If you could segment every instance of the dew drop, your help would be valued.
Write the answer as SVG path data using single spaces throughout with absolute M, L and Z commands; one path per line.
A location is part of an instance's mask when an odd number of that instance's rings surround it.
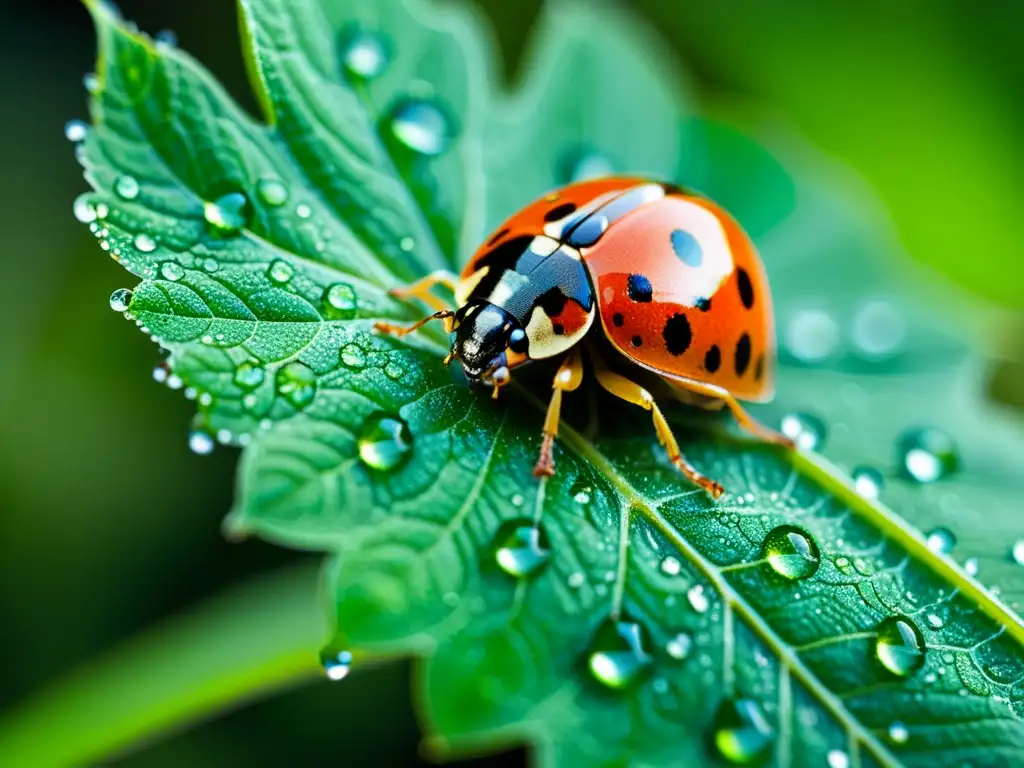
M 688 635 L 684 633 L 679 633 L 669 640 L 666 645 L 666 651 L 671 658 L 678 660 L 682 660 L 688 657 L 692 649 L 693 643 L 692 638 Z
M 249 362 L 243 362 L 238 367 L 233 378 L 234 383 L 241 389 L 245 391 L 250 391 L 255 389 L 261 385 L 265 379 L 265 370 L 259 363 Z
M 139 183 L 133 176 L 127 175 L 121 175 L 115 180 L 114 187 L 115 192 L 121 199 L 129 201 L 134 200 L 139 196 L 141 190 Z
M 382 74 L 389 64 L 390 56 L 387 45 L 381 36 L 362 30 L 356 29 L 342 35 L 340 39 L 340 57 L 344 71 L 351 78 L 357 80 L 371 80 Z
M 112 310 L 119 313 L 125 313 L 129 308 L 133 294 L 131 290 L 126 288 L 119 288 L 112 293 L 109 300 L 109 305 Z
M 434 157 L 443 154 L 451 143 L 453 130 L 450 119 L 437 101 L 420 99 L 406 99 L 399 103 L 393 111 L 390 120 L 390 129 L 395 138 L 403 145 L 412 151 L 425 156 Z
M 280 180 L 272 178 L 262 178 L 257 183 L 257 196 L 264 204 L 270 207 L 278 207 L 283 205 L 288 201 L 289 195 L 287 187 Z
M 925 642 L 920 630 L 908 617 L 890 617 L 880 623 L 875 644 L 876 657 L 887 670 L 898 677 L 907 677 L 913 675 L 925 664 Z
M 726 699 L 719 706 L 714 716 L 712 741 L 719 754 L 727 761 L 734 764 L 744 764 L 753 762 L 766 753 L 773 741 L 772 729 L 759 705 L 751 699 Z
M 803 450 L 817 450 L 823 445 L 827 432 L 824 422 L 816 416 L 806 413 L 791 413 L 783 417 L 781 424 L 782 433 L 796 442 L 797 447 Z
M 909 731 L 906 725 L 900 721 L 895 721 L 889 726 L 888 733 L 889 739 L 894 743 L 899 744 L 903 744 L 907 742 L 909 738 Z
M 204 270 L 209 273 L 213 273 L 217 271 L 220 266 L 218 261 L 211 257 L 207 257 L 202 262 L 202 266 Z
M 831 749 L 826 756 L 826 760 L 828 768 L 850 768 L 850 758 L 848 754 L 842 750 L 836 749 Z
M 170 281 L 180 281 L 184 276 L 184 270 L 178 263 L 171 261 L 160 264 L 160 274 L 163 279 Z
M 412 251 L 415 246 L 415 240 L 411 237 L 407 236 L 402 238 L 399 242 L 399 246 L 402 251 L 407 253 Z
M 926 542 L 928 547 L 932 552 L 942 554 L 950 552 L 956 544 L 956 539 L 953 533 L 947 528 L 940 527 L 932 530 L 926 534 Z
M 881 360 L 891 357 L 898 352 L 904 340 L 906 329 L 902 313 L 887 301 L 875 300 L 864 304 L 854 317 L 852 329 L 852 340 L 855 347 L 862 357 L 872 360 Z
M 352 319 L 356 315 L 358 308 L 357 296 L 353 288 L 345 283 L 335 283 L 326 289 L 323 299 L 325 314 L 329 319 L 342 320 Z
M 89 128 L 84 121 L 75 119 L 67 122 L 64 129 L 65 137 L 70 141 L 74 143 L 78 143 L 82 141 L 87 137 Z
M 884 484 L 884 478 L 881 472 L 873 467 L 862 466 L 854 469 L 852 475 L 855 490 L 862 496 L 869 499 L 876 499 L 879 497 Z
M 677 576 L 681 571 L 681 563 L 675 556 L 667 556 L 660 562 L 660 569 L 662 573 L 671 576 Z
M 971 557 L 964 561 L 964 570 L 966 574 L 973 577 L 978 575 L 980 568 L 980 564 L 978 558 L 974 557 Z
M 236 235 L 241 230 L 248 225 L 252 214 L 252 207 L 247 197 L 240 192 L 232 192 L 222 196 L 211 202 L 206 202 L 204 206 L 204 217 L 207 223 L 210 233 L 216 237 L 227 237 Z
M 153 252 L 157 246 L 155 239 L 147 233 L 138 233 L 134 239 L 134 245 L 140 252 L 147 253 Z
M 312 214 L 312 211 L 309 205 L 305 204 L 299 204 L 296 208 L 296 213 L 297 217 L 304 220 L 309 219 Z
M 493 552 L 495 560 L 501 569 L 510 575 L 519 578 L 523 578 L 534 575 L 547 565 L 551 556 L 551 550 L 542 528 L 527 520 L 513 520 L 505 523 L 499 528 L 493 543 Z
M 100 81 L 98 77 L 95 73 L 88 73 L 83 76 L 83 85 L 87 92 L 91 94 L 95 94 L 99 92 L 100 88 Z
M 288 262 L 278 259 L 271 263 L 267 271 L 267 275 L 270 280 L 278 284 L 284 284 L 291 280 L 294 275 L 294 270 Z
M 926 617 L 929 627 L 933 629 L 939 629 L 944 626 L 944 622 L 942 618 L 938 614 L 934 613 L 929 613 Z
M 591 642 L 587 659 L 588 668 L 597 681 L 609 688 L 617 690 L 625 689 L 638 682 L 651 668 L 652 660 L 646 649 L 648 644 L 645 630 L 640 624 L 629 621 L 617 621 L 609 618 L 598 629 Z
M 293 361 L 279 369 L 276 376 L 276 387 L 277 393 L 297 409 L 302 410 L 311 404 L 315 396 L 317 387 L 317 380 L 316 375 L 310 367 L 298 361 Z
M 170 367 L 166 361 L 160 361 L 154 368 L 152 372 L 152 377 L 154 381 L 162 384 L 167 382 L 171 372 Z
M 906 431 L 899 437 L 897 446 L 899 462 L 906 476 L 910 479 L 920 483 L 930 483 L 954 473 L 959 468 L 959 459 L 956 447 L 951 438 L 943 432 L 934 428 L 920 428 Z
M 365 465 L 378 471 L 389 471 L 398 467 L 410 458 L 413 445 L 413 435 L 405 421 L 398 417 L 380 413 L 372 416 L 364 423 L 358 442 L 359 455 Z
M 362 349 L 356 344 L 347 344 L 341 349 L 340 356 L 341 363 L 347 367 L 356 370 L 360 370 L 366 365 L 366 356 Z
M 351 666 L 353 657 L 351 652 L 347 650 L 340 650 L 326 649 L 320 653 L 321 665 L 327 678 L 332 681 L 339 681 L 347 677 L 351 670 Z
M 784 337 L 785 349 L 794 358 L 809 365 L 823 362 L 835 353 L 840 341 L 840 329 L 834 318 L 825 311 L 817 309 L 804 309 L 794 314 L 787 324 Z
M 208 455 L 213 451 L 215 444 L 213 437 L 208 432 L 198 429 L 191 432 L 188 439 L 188 444 L 191 451 L 198 455 Z
M 784 525 L 775 528 L 769 532 L 764 541 L 762 552 L 762 556 L 776 573 L 790 580 L 801 580 L 813 576 L 818 570 L 820 563 L 820 554 L 818 546 L 807 532 L 793 526 Z
M 1011 554 L 1012 560 L 1019 565 L 1024 565 L 1024 539 L 1019 539 L 1012 545 Z
M 704 590 L 704 586 L 699 584 L 691 587 L 687 592 L 687 599 L 693 609 L 698 613 L 705 613 L 709 607 L 709 600 Z
M 581 572 L 577 571 L 569 575 L 567 582 L 569 587 L 573 589 L 579 589 L 585 582 L 585 575 Z
M 97 214 L 94 207 L 86 195 L 81 195 L 75 201 L 73 207 L 73 212 L 75 217 L 79 222 L 88 224 L 95 221 Z

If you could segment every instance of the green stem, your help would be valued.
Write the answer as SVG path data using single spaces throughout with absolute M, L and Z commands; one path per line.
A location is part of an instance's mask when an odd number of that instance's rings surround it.
M 177 617 L 110 652 L 106 657 L 58 681 L 0 718 L 0 765 L 41 767 L 92 764 L 172 728 L 178 729 L 251 699 L 259 698 L 315 678 L 319 671 L 317 650 L 328 632 L 325 620 L 317 604 L 318 569 L 307 565 L 265 576 L 212 598 L 187 615 Z

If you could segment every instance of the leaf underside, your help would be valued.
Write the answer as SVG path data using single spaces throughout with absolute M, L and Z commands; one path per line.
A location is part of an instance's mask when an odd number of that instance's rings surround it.
M 1024 579 L 1008 554 L 1019 524 L 1021 431 L 980 399 L 985 363 L 954 322 L 956 300 L 929 301 L 930 313 L 910 300 L 922 277 L 909 271 L 855 182 L 791 139 L 776 136 L 774 155 L 733 130 L 696 117 L 684 83 L 670 77 L 672 58 L 631 17 L 613 10 L 555 2 L 547 9 L 516 94 L 496 90 L 487 43 L 471 14 L 415 1 L 242 0 L 239 18 L 263 119 L 244 114 L 195 60 L 134 30 L 105 5 L 90 2 L 100 42 L 99 85 L 92 96 L 93 129 L 77 150 L 93 191 L 75 206 L 113 257 L 140 279 L 127 313 L 169 352 L 168 365 L 198 400 L 195 430 L 244 447 L 231 531 L 331 554 L 327 578 L 341 642 L 356 653 L 410 653 L 425 657 L 418 694 L 437 751 L 534 742 L 543 764 L 698 764 L 720 760 L 735 732 L 746 757 L 784 765 L 1010 765 L 1024 760 L 1024 630 L 1017 615 Z M 686 455 L 730 492 L 715 504 L 682 482 L 656 443 L 648 416 L 586 388 L 572 397 L 556 450 L 557 475 L 539 483 L 532 478 L 550 371 L 527 373 L 496 403 L 441 365 L 438 339 L 425 334 L 405 343 L 370 332 L 374 319 L 412 320 L 424 310 L 388 298 L 387 291 L 433 269 L 454 268 L 505 215 L 561 183 L 592 173 L 648 174 L 698 188 L 731 209 L 759 243 L 775 292 L 782 344 L 778 401 L 757 411 L 768 424 L 791 412 L 813 413 L 825 427 L 818 445 L 835 465 L 878 469 L 884 506 L 857 493 L 840 470 L 811 454 L 787 455 L 738 437 L 725 421 L 668 408 Z M 613 691 L 587 665 L 608 618 L 640 626 L 646 664 L 630 686 Z M 908 478 L 896 438 L 915 425 L 938 427 L 957 439 L 958 472 L 924 485 Z M 551 559 L 531 577 L 515 579 L 495 564 L 495 538 L 513 519 L 541 526 Z M 765 537 L 782 524 L 800 527 L 820 549 L 820 566 L 809 579 L 783 579 L 764 559 Z M 927 646 L 923 666 L 903 678 L 884 668 L 876 652 L 880 624 L 901 616 L 920 630 Z M 370 78 L 353 70 L 351 44 L 368 37 L 380 44 L 387 66 Z M 715 718 L 727 700 L 749 702 L 765 723 L 730 732 Z M 210 205 L 240 191 L 249 202 L 242 227 L 217 227 Z M 931 551 L 918 531 L 944 526 L 958 542 L 948 557 Z M 395 122 L 427 116 L 410 138 Z

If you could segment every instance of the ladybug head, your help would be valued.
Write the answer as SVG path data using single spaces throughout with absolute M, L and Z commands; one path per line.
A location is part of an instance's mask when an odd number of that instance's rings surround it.
M 499 387 L 507 383 L 509 376 L 507 351 L 510 347 L 517 352 L 525 351 L 526 335 L 516 318 L 504 309 L 485 301 L 470 302 L 459 309 L 455 317 L 455 338 L 449 359 L 454 358 L 460 362 L 467 377 L 471 383 L 482 383 L 495 386 L 495 397 Z

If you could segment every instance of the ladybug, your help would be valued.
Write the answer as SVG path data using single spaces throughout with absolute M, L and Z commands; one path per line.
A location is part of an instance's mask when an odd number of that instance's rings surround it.
M 376 329 L 396 335 L 408 334 L 431 320 L 442 320 L 455 340 L 445 361 L 458 360 L 470 382 L 492 387 L 494 398 L 510 379 L 510 371 L 535 359 L 560 358 L 534 475 L 553 475 L 553 442 L 557 435 L 562 394 L 579 388 L 583 375 L 582 347 L 599 385 L 610 393 L 651 412 L 657 437 L 674 465 L 690 480 L 717 498 L 725 491 L 720 484 L 698 472 L 683 456 L 667 422 L 647 389 L 608 366 L 610 357 L 627 362 L 665 381 L 678 400 L 709 409 L 728 407 L 743 428 L 764 440 L 792 447 L 792 441 L 756 422 L 738 401 L 766 401 L 774 394 L 775 339 L 771 296 L 763 265 L 749 237 L 729 214 L 715 203 L 675 186 L 640 178 L 615 177 L 571 184 L 532 203 L 509 219 L 478 249 L 458 278 L 448 272 L 437 272 L 392 294 L 403 299 L 419 298 L 438 311 L 408 328 L 379 322 Z M 430 290 L 439 283 L 453 290 L 458 308 L 452 311 Z

